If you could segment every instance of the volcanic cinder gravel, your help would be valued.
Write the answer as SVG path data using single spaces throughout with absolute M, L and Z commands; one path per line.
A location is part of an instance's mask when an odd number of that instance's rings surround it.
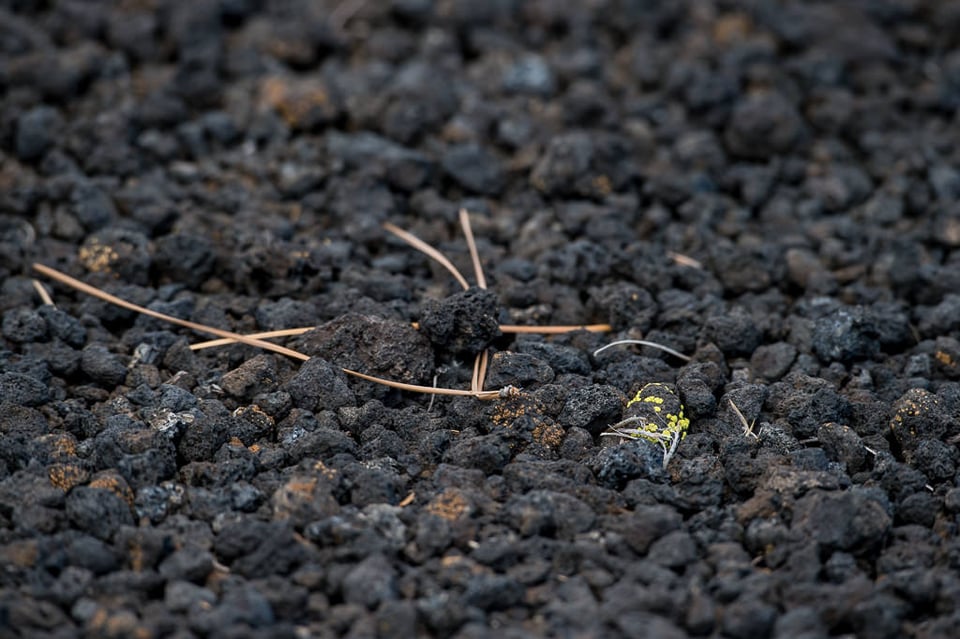
M 340 0 L 42 1 L 0 1 L 0 634 L 1 638 L 498 637 L 952 638 L 960 624 L 960 2 L 944 0 L 595 0 Z M 235 332 L 317 327 L 284 343 L 313 357 L 306 363 L 241 345 L 191 351 L 204 336 L 119 308 L 45 279 L 56 306 L 45 305 L 32 281 L 37 261 L 152 309 Z M 602 436 L 641 387 L 655 381 L 677 389 L 691 428 L 665 469 L 657 444 Z M 491 353 L 488 390 L 512 385 L 522 391 L 496 400 L 416 395 L 345 376 L 342 367 L 413 384 L 468 388 L 474 356 L 485 347 Z M 389 221 L 439 248 L 475 283 L 457 214 L 469 210 L 489 288 L 463 291 L 445 269 L 383 230 Z M 550 336 L 501 333 L 497 324 L 548 325 L 610 323 L 614 331 Z M 690 362 L 649 346 L 596 349 L 624 337 L 651 340 L 690 356 Z

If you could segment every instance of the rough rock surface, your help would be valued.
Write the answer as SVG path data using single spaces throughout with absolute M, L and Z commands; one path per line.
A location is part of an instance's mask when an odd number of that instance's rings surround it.
M 960 624 L 960 294 L 960 3 L 953 0 L 386 1 L 290 0 L 281 3 L 226 0 L 103 2 L 0 2 L 0 638 L 568 637 L 951 638 Z M 225 329 L 253 333 L 302 326 L 313 330 L 281 341 L 314 357 L 307 363 L 240 345 L 190 351 L 204 337 L 44 280 L 57 307 L 44 305 L 31 280 L 40 261 L 142 306 Z M 692 425 L 666 468 L 658 445 L 601 436 L 639 388 L 653 381 L 675 386 Z M 478 286 L 457 219 L 468 208 L 489 288 L 464 291 L 447 271 L 383 230 L 386 221 L 429 241 Z M 413 384 L 468 389 L 476 353 L 491 351 L 487 388 L 519 387 L 498 400 L 421 396 L 349 377 L 342 367 Z M 514 335 L 498 324 L 612 324 L 610 334 Z M 596 348 L 622 338 L 644 338 L 686 353 L 690 362 L 651 347 Z

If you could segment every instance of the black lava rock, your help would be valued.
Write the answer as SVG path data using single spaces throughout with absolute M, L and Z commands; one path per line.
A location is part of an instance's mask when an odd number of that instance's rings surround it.
M 725 134 L 725 142 L 730 152 L 744 158 L 762 160 L 790 151 L 799 140 L 803 131 L 803 121 L 795 108 L 785 96 L 774 91 L 751 94 L 740 99 L 733 109 Z
M 577 427 L 583 428 L 595 436 L 620 420 L 624 404 L 624 399 L 622 394 L 614 388 L 599 386 L 589 386 L 572 390 L 568 393 L 562 410 L 557 419 L 558 423 L 565 428 Z
M 879 352 L 878 330 L 871 319 L 865 316 L 863 309 L 853 309 L 849 310 L 839 310 L 830 316 L 819 319 L 815 322 L 813 332 L 813 351 L 824 362 L 838 361 L 843 363 L 870 358 Z
M 407 324 L 356 314 L 348 314 L 324 324 L 301 336 L 294 344 L 295 349 L 312 356 L 318 356 L 337 366 L 401 382 L 420 384 L 427 383 L 433 368 L 433 353 L 426 337 Z M 366 382 L 354 382 L 355 387 L 382 395 L 386 392 L 383 387 Z M 336 391 L 335 396 L 344 401 L 345 396 Z M 310 399 L 304 399 L 309 405 Z
M 907 457 L 911 459 L 923 440 L 939 440 L 949 433 L 953 434 L 957 428 L 957 423 L 947 411 L 947 406 L 942 398 L 923 389 L 915 388 L 909 390 L 894 403 L 890 420 L 890 430 Z
M 58 140 L 63 131 L 64 121 L 57 110 L 48 106 L 40 106 L 23 113 L 18 120 L 17 125 L 14 144 L 16 154 L 23 161 L 34 161 L 40 159 Z
M 453 146 L 441 157 L 441 165 L 444 171 L 459 185 L 468 191 L 485 195 L 497 195 L 503 187 L 505 182 L 504 171 L 500 161 L 494 154 L 480 146 L 473 144 Z
M 422 333 L 435 345 L 453 353 L 462 354 L 473 354 L 478 353 L 487 347 L 493 339 L 500 335 L 498 322 L 499 302 L 495 294 L 483 289 L 472 288 L 440 300 L 430 300 L 425 303 L 420 318 L 420 328 Z
M 345 374 L 340 370 L 321 358 L 315 356 L 301 366 L 299 372 L 286 384 L 285 389 L 290 395 L 295 405 L 302 408 L 313 411 L 320 410 L 334 410 L 343 406 L 353 405 L 355 401 L 354 395 L 348 386 Z
M 606 2 L 332 1 L 21 2 L 0 9 L 0 637 L 496 637 L 557 636 L 950 638 L 956 635 L 960 443 L 960 127 L 960 58 L 957 2 Z M 242 333 L 316 325 L 301 336 L 273 338 L 311 361 L 237 345 L 191 350 L 202 337 L 45 278 L 50 304 L 31 281 L 36 260 L 136 304 Z M 474 227 L 490 288 L 446 295 L 448 276 L 383 230 L 388 220 L 468 266 L 456 211 L 483 210 Z M 625 415 L 675 413 L 682 401 L 689 428 L 676 450 L 609 432 Z M 518 387 L 488 401 L 468 392 L 472 358 L 486 349 L 490 357 L 486 387 Z M 613 331 L 501 335 L 500 325 L 602 324 Z M 353 377 L 346 370 L 462 394 L 430 396 Z M 661 343 L 693 357 L 688 361 L 647 346 L 595 350 L 628 337 Z M 628 409 L 624 397 L 652 384 L 673 385 L 676 395 L 649 392 Z
M 111 541 L 122 525 L 134 525 L 133 516 L 130 506 L 111 490 L 86 486 L 79 486 L 71 491 L 66 500 L 66 511 L 70 520 L 77 528 L 90 534 L 100 540 Z
M 5 402 L 21 406 L 38 406 L 47 402 L 49 398 L 48 388 L 43 382 L 31 376 L 13 372 L 7 372 L 0 375 L 0 397 L 3 397 Z

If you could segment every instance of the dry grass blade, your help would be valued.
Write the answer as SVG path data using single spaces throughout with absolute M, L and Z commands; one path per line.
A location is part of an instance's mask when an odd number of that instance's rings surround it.
M 683 354 L 676 350 L 658 343 L 646 340 L 635 340 L 630 339 L 626 340 L 620 340 L 612 342 L 594 351 L 594 358 L 600 353 L 612 347 L 620 345 L 638 345 L 651 347 L 668 353 L 678 358 L 688 362 L 692 360 L 692 358 Z
M 759 439 L 758 435 L 754 433 L 753 429 L 755 424 L 755 420 L 748 423 L 746 418 L 736 404 L 732 400 L 728 398 L 728 402 L 743 427 L 743 436 L 751 436 L 756 439 Z
M 462 287 L 465 290 L 471 288 L 464 277 L 448 258 L 439 251 L 414 235 L 390 223 L 386 223 L 382 226 L 386 230 L 418 250 L 430 257 L 443 266 L 451 273 Z
M 462 208 L 459 212 L 459 220 L 464 233 L 479 288 L 486 289 L 487 285 L 478 252 L 467 210 Z

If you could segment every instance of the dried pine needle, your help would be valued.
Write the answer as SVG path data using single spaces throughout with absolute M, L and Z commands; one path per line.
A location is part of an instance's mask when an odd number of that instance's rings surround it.
M 40 273 L 77 290 L 115 305 L 132 311 L 200 332 L 214 335 L 285 355 L 296 359 L 309 360 L 308 356 L 288 348 L 228 331 L 178 318 L 146 308 L 112 295 L 54 269 L 38 263 L 34 263 L 33 268 Z
M 44 305 L 51 306 L 55 306 L 51 296 L 41 282 L 33 278 L 31 281 L 34 288 L 35 289 Z
M 460 284 L 465 291 L 470 288 L 469 284 L 461 273 L 444 254 L 414 235 L 389 223 L 384 223 L 383 228 L 405 242 L 428 256 L 446 268 Z
M 291 357 L 304 361 L 309 360 L 310 356 L 291 349 L 258 339 L 167 315 L 138 305 L 108 293 L 54 269 L 38 263 L 33 263 L 34 270 L 79 291 L 123 308 L 203 333 L 208 333 L 233 342 L 238 342 Z M 494 399 L 513 392 L 512 387 L 491 391 L 482 391 L 436 388 L 404 383 L 381 378 L 345 368 L 340 368 L 344 373 L 359 378 L 396 389 L 428 394 L 467 396 L 483 399 Z
M 592 324 L 588 325 L 555 325 L 551 326 L 499 325 L 501 333 L 520 334 L 559 334 L 582 330 L 590 332 L 610 332 L 613 327 L 609 324 Z
M 479 288 L 486 289 L 487 285 L 470 222 L 468 213 L 466 209 L 461 208 L 459 212 L 459 220 L 464 233 Z

